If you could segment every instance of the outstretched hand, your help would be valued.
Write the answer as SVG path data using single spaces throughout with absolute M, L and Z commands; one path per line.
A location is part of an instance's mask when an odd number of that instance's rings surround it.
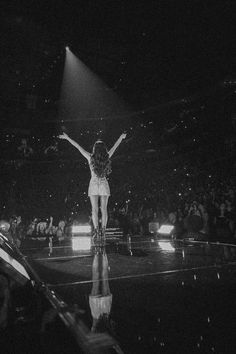
M 66 140 L 68 139 L 68 135 L 67 134 L 63 132 L 63 134 L 59 135 L 58 138 Z
M 121 138 L 122 140 L 126 138 L 127 134 L 126 133 L 122 133 L 121 136 Z

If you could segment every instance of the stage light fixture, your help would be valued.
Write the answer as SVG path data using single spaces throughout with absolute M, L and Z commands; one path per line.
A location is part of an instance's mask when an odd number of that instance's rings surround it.
M 91 237 L 89 236 L 79 236 L 75 237 L 72 237 L 72 249 L 75 251 L 87 251 L 91 249 Z
M 72 228 L 72 235 L 79 234 L 90 234 L 91 232 L 91 226 L 86 224 L 87 225 L 73 225 Z
M 158 231 L 158 234 L 165 235 L 171 235 L 172 231 L 174 230 L 174 226 L 172 225 L 161 225 L 161 226 Z
M 160 241 L 159 240 L 158 244 L 161 249 L 161 250 L 169 252 L 174 252 L 175 250 L 175 249 L 170 242 Z

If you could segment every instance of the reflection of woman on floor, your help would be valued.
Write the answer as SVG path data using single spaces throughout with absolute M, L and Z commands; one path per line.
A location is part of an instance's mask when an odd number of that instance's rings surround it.
M 112 295 L 110 291 L 108 277 L 108 262 L 107 255 L 105 251 L 105 247 L 96 247 L 92 267 L 92 288 L 91 293 L 89 296 L 89 303 L 92 316 L 93 320 L 91 331 L 94 332 L 103 332 L 111 330 L 111 326 L 110 315 L 112 303 Z
M 110 190 L 108 182 L 106 177 L 111 171 L 111 163 L 110 159 L 122 141 L 122 140 L 126 138 L 126 134 L 121 134 L 121 135 L 112 148 L 108 151 L 103 141 L 99 140 L 95 142 L 92 153 L 85 151 L 80 145 L 70 138 L 67 134 L 64 133 L 58 138 L 66 140 L 76 147 L 80 152 L 88 161 L 91 173 L 91 177 L 89 185 L 88 194 L 90 198 L 92 209 L 92 219 L 95 232 L 93 237 L 96 239 L 99 233 L 99 220 L 98 216 L 99 206 L 99 202 L 100 200 L 102 219 L 102 236 L 105 237 L 105 232 L 108 218 L 107 213 L 107 209 L 108 199 L 110 195 Z

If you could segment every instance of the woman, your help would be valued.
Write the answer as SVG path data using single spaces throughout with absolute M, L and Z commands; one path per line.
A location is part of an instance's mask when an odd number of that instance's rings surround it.
M 107 209 L 108 199 L 110 195 L 110 190 L 108 182 L 106 177 L 111 171 L 111 163 L 110 159 L 122 141 L 122 140 L 126 138 L 126 134 L 124 133 L 120 136 L 111 149 L 108 151 L 103 141 L 99 140 L 94 143 L 92 154 L 83 149 L 78 143 L 73 140 L 65 133 L 64 133 L 58 138 L 66 140 L 79 150 L 80 152 L 88 161 L 91 173 L 91 177 L 88 190 L 88 195 L 90 198 L 92 209 L 92 218 L 94 229 L 94 239 L 99 235 L 99 220 L 98 216 L 99 206 L 99 200 L 100 204 L 102 217 L 101 227 L 102 225 L 102 237 L 105 237 L 105 232 L 108 218 L 107 213 Z

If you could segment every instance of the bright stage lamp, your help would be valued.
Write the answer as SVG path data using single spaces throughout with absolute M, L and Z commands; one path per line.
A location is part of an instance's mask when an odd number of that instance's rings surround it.
M 170 235 L 172 232 L 174 228 L 174 226 L 172 225 L 163 225 L 159 228 L 158 233 L 159 234 L 166 235 Z
M 72 249 L 75 251 L 87 251 L 91 249 L 91 237 L 85 236 L 79 236 L 75 237 L 72 237 Z
M 89 225 L 73 225 L 72 228 L 72 234 L 86 234 L 91 233 L 91 226 Z
M 170 242 L 159 241 L 158 244 L 161 249 L 161 250 L 169 252 L 174 252 L 175 250 L 175 249 L 171 244 Z

